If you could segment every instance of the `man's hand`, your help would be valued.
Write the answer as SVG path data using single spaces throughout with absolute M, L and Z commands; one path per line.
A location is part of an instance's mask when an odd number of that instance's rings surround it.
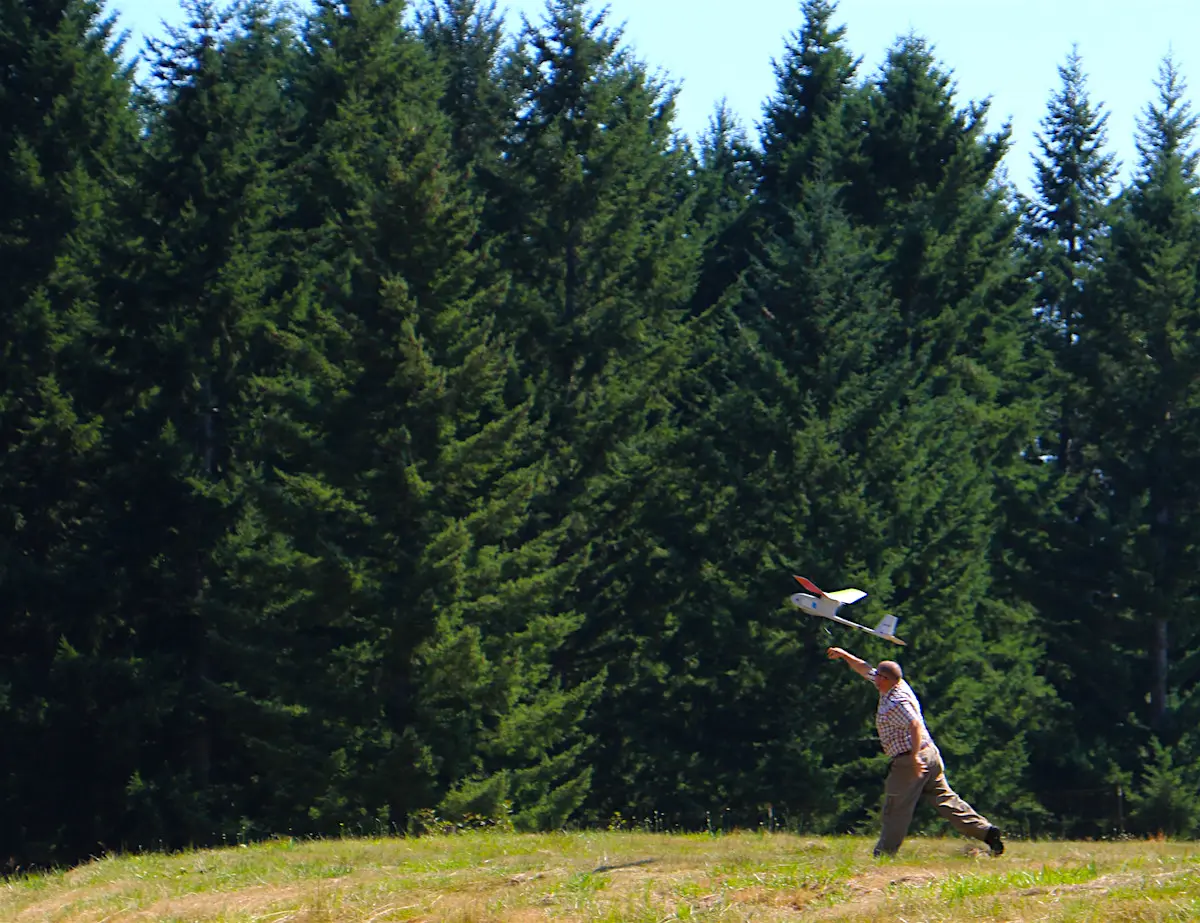
M 925 759 L 920 755 L 926 743 L 921 721 L 914 718 L 909 727 L 910 739 L 912 748 L 911 753 L 914 769 L 918 774 L 924 771 L 926 764 Z
M 840 659 L 847 663 L 850 668 L 860 675 L 865 677 L 869 675 L 871 668 L 865 661 L 861 660 L 847 651 L 839 647 L 831 647 L 827 649 L 827 655 L 829 659 L 834 660 Z

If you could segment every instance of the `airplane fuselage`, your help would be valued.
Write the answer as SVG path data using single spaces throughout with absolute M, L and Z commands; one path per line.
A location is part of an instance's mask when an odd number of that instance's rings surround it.
M 841 621 L 845 621 L 836 617 L 835 613 L 841 608 L 842 603 L 829 597 L 818 597 L 804 593 L 795 593 L 790 597 L 790 601 L 799 608 L 807 611 L 811 614 Z
M 904 641 L 892 634 L 868 627 L 841 617 L 836 614 L 841 607 L 843 603 L 828 596 L 819 597 L 804 593 L 797 593 L 788 598 L 794 605 L 811 615 L 821 617 L 842 625 L 871 634 L 898 645 L 905 645 Z

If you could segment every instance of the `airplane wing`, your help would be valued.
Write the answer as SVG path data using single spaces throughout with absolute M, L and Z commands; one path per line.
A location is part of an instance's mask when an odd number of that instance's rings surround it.
M 882 625 L 878 628 L 873 629 L 869 627 L 834 615 L 817 613 L 825 618 L 847 627 L 855 629 L 874 635 L 897 645 L 905 646 L 906 642 L 898 638 L 894 635 L 894 631 L 884 631 L 884 626 Z
M 817 596 L 831 599 L 841 604 L 848 604 L 858 601 L 867 595 L 864 591 L 854 588 L 850 588 L 826 593 L 805 577 L 793 575 L 795 579 L 808 591 Z

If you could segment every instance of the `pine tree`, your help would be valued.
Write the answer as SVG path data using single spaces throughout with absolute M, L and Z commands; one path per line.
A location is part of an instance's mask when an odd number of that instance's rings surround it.
M 746 210 L 755 187 L 753 149 L 747 134 L 726 101 L 722 99 L 710 118 L 707 130 L 700 140 L 698 164 L 699 171 L 696 210 L 697 220 L 704 226 L 706 240 L 714 241 Z
M 838 4 L 829 0 L 805 0 L 801 5 L 804 21 L 802 27 L 787 39 L 783 60 L 775 63 L 776 91 L 766 107 L 761 139 L 762 151 L 760 194 L 779 207 L 786 209 L 799 192 L 799 184 L 812 175 L 814 165 L 819 156 L 828 168 L 831 159 L 821 148 L 830 144 L 830 131 L 844 115 L 844 104 L 853 93 L 858 63 L 845 44 L 846 26 L 831 26 Z M 843 148 L 833 160 L 836 170 L 839 157 L 848 155 L 852 148 Z
M 105 432 L 103 359 L 95 348 L 102 311 L 113 281 L 111 242 L 124 234 L 114 216 L 114 203 L 129 178 L 137 128 L 130 111 L 130 78 L 118 59 L 120 47 L 98 3 L 85 0 L 10 0 L 0 5 L 0 231 L 0 273 L 6 300 L 0 319 L 0 665 L 4 690 L 0 721 L 6 744 L 0 763 L 0 808 L 7 819 L 0 847 L 20 863 L 71 861 L 92 850 L 119 816 L 108 797 L 109 766 L 93 764 L 96 754 L 105 752 L 105 727 L 98 712 L 120 677 L 103 663 L 123 627 L 102 612 L 111 579 L 97 556 L 108 536 L 104 513 Z
M 886 290 L 894 302 L 877 352 L 895 367 L 882 406 L 889 411 L 871 437 L 885 450 L 869 465 L 866 497 L 879 508 L 896 556 L 886 588 L 896 614 L 907 617 L 910 633 L 922 639 L 907 650 L 925 681 L 920 688 L 937 716 L 932 732 L 949 758 L 984 747 L 1004 754 L 1004 773 L 973 767 L 955 771 L 965 790 L 984 786 L 996 796 L 1026 791 L 1029 741 L 1052 702 L 1052 692 L 1036 673 L 1041 647 L 1031 604 L 1007 543 L 1017 501 L 1036 487 L 1037 474 L 1027 462 L 1042 413 L 1034 370 L 1039 362 L 1032 311 L 1012 244 L 1018 222 L 995 173 L 1007 146 L 1008 128 L 986 134 L 987 104 L 956 105 L 951 76 L 938 65 L 924 40 L 909 35 L 895 43 L 862 102 L 866 128 L 859 155 L 849 165 L 842 199 L 853 224 L 864 231 L 882 265 Z
M 870 82 L 860 117 L 868 127 L 861 156 L 853 160 L 846 197 L 854 216 L 879 227 L 897 226 L 901 233 L 913 232 L 900 222 L 900 211 L 931 198 L 988 184 L 1008 147 L 1009 129 L 1006 125 L 995 136 L 985 133 L 988 104 L 972 102 L 960 110 L 955 103 L 952 76 L 938 64 L 927 41 L 912 34 L 894 43 L 876 77 Z
M 546 419 L 548 448 L 558 486 L 546 512 L 556 520 L 572 514 L 576 550 L 595 538 L 596 521 L 587 522 L 588 480 L 605 471 L 609 455 L 627 441 L 643 439 L 668 406 L 665 385 L 682 358 L 684 308 L 693 291 L 698 255 L 689 154 L 679 143 L 672 126 L 674 91 L 655 82 L 620 44 L 620 34 L 605 29 L 605 14 L 590 15 L 578 0 L 552 0 L 541 29 L 529 25 L 507 73 L 522 114 L 509 136 L 501 194 L 498 198 L 497 250 L 513 281 L 501 322 L 515 342 L 522 377 L 528 382 L 536 409 Z
M 1035 196 L 1026 209 L 1023 232 L 1041 337 L 1049 362 L 1044 376 L 1049 397 L 1039 452 L 1047 462 L 1034 461 L 1042 479 L 1038 490 L 1027 493 L 1022 503 L 1026 527 L 1012 535 L 1011 545 L 1021 548 L 1025 586 L 1036 587 L 1037 603 L 1047 643 L 1046 673 L 1069 711 L 1057 715 L 1036 747 L 1042 786 L 1052 792 L 1104 787 L 1113 760 L 1139 743 L 1128 735 L 1128 698 L 1129 662 L 1120 639 L 1125 630 L 1095 603 L 1098 553 L 1095 509 L 1104 502 L 1090 463 L 1087 380 L 1089 341 L 1084 337 L 1109 231 L 1109 211 L 1116 171 L 1115 157 L 1105 151 L 1107 114 L 1091 103 L 1080 56 L 1073 50 L 1059 70 L 1061 85 L 1050 100 L 1038 139 L 1040 152 L 1035 158 Z M 1049 800 L 1046 805 L 1058 815 L 1083 818 L 1079 805 Z
M 769 249 L 766 260 L 749 273 L 740 300 L 706 320 L 694 367 L 686 377 L 679 423 L 668 448 L 653 457 L 654 477 L 623 475 L 629 491 L 651 510 L 634 538 L 642 564 L 639 595 L 642 641 L 628 653 L 631 678 L 623 695 L 633 713 L 663 715 L 663 720 L 623 724 L 621 747 L 612 742 L 602 755 L 614 765 L 597 773 L 611 786 L 601 793 L 624 814 L 660 810 L 683 825 L 758 823 L 768 802 L 777 821 L 829 830 L 839 812 L 836 777 L 825 770 L 845 755 L 841 741 L 859 736 L 859 717 L 835 708 L 828 684 L 814 682 L 824 648 L 804 643 L 811 628 L 780 607 L 793 569 L 848 580 L 877 579 L 888 563 L 869 537 L 882 532 L 871 510 L 858 501 L 865 418 L 880 387 L 871 377 L 878 323 L 887 315 L 870 253 L 839 209 L 834 185 L 811 181 L 793 211 L 794 231 Z
M 511 104 L 501 79 L 502 53 L 505 39 L 503 19 L 498 15 L 495 0 L 426 0 L 425 6 L 417 11 L 417 22 L 422 41 L 442 71 L 445 83 L 441 106 L 451 122 L 451 149 L 461 165 L 477 174 L 484 189 L 488 189 L 499 156 L 504 134 L 511 117 Z
M 756 187 L 756 151 L 736 116 L 722 100 L 710 118 L 708 129 L 700 140 L 697 166 L 696 219 L 704 231 L 703 264 L 693 300 L 696 312 L 717 303 L 745 268 L 748 253 L 744 245 L 757 216 L 751 206 Z
M 1041 155 L 1035 158 L 1035 197 L 1029 208 L 1026 232 L 1035 250 L 1035 270 L 1038 290 L 1037 308 L 1048 329 L 1056 367 L 1071 378 L 1081 373 L 1074 359 L 1085 287 L 1096 266 L 1100 238 L 1106 231 L 1106 208 L 1112 195 L 1117 166 L 1114 155 L 1105 152 L 1107 113 L 1091 106 L 1081 59 L 1074 50 L 1059 71 L 1062 86 L 1050 102 L 1038 139 Z M 1069 380 L 1060 384 L 1061 396 L 1059 431 L 1052 448 L 1060 466 L 1079 468 L 1073 459 L 1072 436 L 1074 405 Z
M 788 237 L 792 231 L 789 210 L 799 201 L 803 184 L 814 177 L 818 162 L 830 181 L 840 178 L 855 161 L 861 133 L 854 124 L 856 109 L 852 103 L 861 95 L 855 85 L 858 64 L 847 47 L 844 27 L 831 25 L 837 4 L 823 0 L 804 0 L 802 26 L 787 39 L 783 60 L 774 63 L 776 90 L 766 107 L 760 138 L 761 151 L 748 151 L 757 174 L 750 205 L 706 248 L 702 278 L 696 297 L 698 309 L 714 305 L 755 261 L 761 261 L 775 237 Z
M 1061 86 L 1051 98 L 1037 138 L 1040 154 L 1034 156 L 1036 197 L 1029 208 L 1029 236 L 1049 251 L 1042 273 L 1042 309 L 1064 333 L 1064 339 L 1071 339 L 1075 317 L 1065 302 L 1073 297 L 1072 290 L 1080 269 L 1094 266 L 1097 244 L 1106 227 L 1105 208 L 1112 194 L 1118 166 L 1114 155 L 1106 152 L 1108 112 L 1092 105 L 1080 55 L 1075 48 L 1058 70 Z
M 691 227 L 686 176 L 688 158 L 673 133 L 674 90 L 655 82 L 620 44 L 620 34 L 606 29 L 604 12 L 592 17 L 578 0 L 550 0 L 543 28 L 528 26 L 507 74 L 521 114 L 506 147 L 507 168 L 500 203 L 506 217 L 496 230 L 501 237 L 501 256 L 516 283 L 506 322 L 517 336 L 518 354 L 538 378 L 546 378 L 543 397 L 556 401 L 564 421 L 572 415 L 567 406 L 587 400 L 587 393 L 610 381 L 625 359 L 644 356 L 672 332 L 693 281 L 696 247 L 684 237 Z M 602 461 L 603 453 L 575 451 L 580 459 Z
M 121 729 L 130 836 L 141 842 L 211 842 L 217 835 L 286 829 L 314 798 L 311 767 L 322 761 L 306 699 L 305 664 L 278 654 L 302 644 L 303 607 L 311 561 L 298 554 L 271 518 L 275 450 L 264 436 L 286 412 L 273 397 L 296 372 L 278 331 L 289 327 L 296 306 L 281 294 L 279 218 L 286 208 L 280 176 L 280 136 L 289 116 L 279 88 L 296 44 L 289 23 L 258 2 L 223 11 L 205 0 L 188 5 L 188 24 L 154 45 L 153 83 L 143 105 L 148 145 L 137 182 L 129 286 L 111 321 L 113 376 L 123 392 L 112 439 L 116 470 L 108 488 L 112 514 L 120 536 L 107 556 L 121 576 L 119 602 L 134 632 L 127 655 L 136 665 L 136 718 Z
M 443 90 L 434 62 L 403 22 L 404 4 L 395 0 L 352 0 L 348 3 L 321 2 L 309 24 L 298 89 L 305 114 L 298 132 L 296 232 L 306 241 L 293 272 L 310 290 L 322 360 L 305 447 L 306 468 L 291 479 L 298 533 L 312 552 L 335 556 L 341 572 L 330 573 L 331 635 L 337 642 L 330 675 L 342 688 L 344 730 L 337 749 L 346 769 L 330 791 L 327 818 L 410 824 L 426 810 L 499 817 L 511 801 L 514 823 L 527 829 L 560 826 L 586 793 L 588 771 L 579 764 L 579 723 L 592 690 L 585 684 L 566 688 L 548 667 L 578 619 L 559 599 L 568 572 L 554 562 L 558 536 L 531 519 L 529 510 L 546 487 L 539 432 L 527 404 L 506 398 L 513 360 L 491 327 L 507 283 L 485 249 L 471 246 L 479 231 L 479 208 L 451 154 L 451 124 L 439 109 Z
M 1186 676 L 1175 686 L 1171 669 L 1172 653 L 1190 650 L 1194 641 L 1195 605 L 1196 493 L 1193 472 L 1197 461 L 1196 421 L 1199 410 L 1197 335 L 1200 331 L 1200 300 L 1196 278 L 1200 241 L 1194 137 L 1197 121 L 1186 98 L 1186 85 L 1174 61 L 1167 57 L 1160 70 L 1157 99 L 1148 105 L 1139 125 L 1137 173 L 1113 223 L 1111 247 L 1105 251 L 1102 282 L 1083 333 L 1087 354 L 1096 358 L 1088 371 L 1094 455 L 1086 461 L 1098 471 L 1103 505 L 1098 554 L 1109 567 L 1098 577 L 1096 590 L 1106 610 L 1133 621 L 1132 649 L 1144 652 L 1149 669 L 1139 673 L 1141 692 L 1148 695 L 1148 709 L 1136 697 L 1127 707 L 1163 734 L 1173 734 L 1171 702 L 1191 689 Z
M 643 518 L 652 513 L 629 494 L 627 473 L 654 480 L 655 465 L 670 442 L 673 385 L 689 348 L 684 320 L 697 272 L 699 233 L 694 220 L 692 159 L 673 129 L 674 89 L 655 81 L 621 44 L 620 34 L 605 27 L 605 13 L 592 14 L 580 0 L 551 0 L 540 26 L 528 24 L 505 72 L 519 115 L 508 136 L 495 211 L 497 250 L 513 281 L 501 321 L 515 343 L 520 372 L 545 431 L 554 491 L 539 504 L 541 515 L 568 528 L 561 559 L 580 567 L 569 598 L 585 620 L 559 661 L 563 673 L 581 682 L 605 672 L 606 688 L 587 725 L 598 738 L 587 759 L 600 768 L 596 784 L 611 791 L 613 777 L 604 778 L 613 736 L 633 731 L 635 694 L 625 695 L 635 681 L 625 655 L 653 630 L 640 616 L 659 594 L 646 574 L 641 537 L 655 527 Z M 603 812 L 605 793 L 591 800 L 590 809 Z

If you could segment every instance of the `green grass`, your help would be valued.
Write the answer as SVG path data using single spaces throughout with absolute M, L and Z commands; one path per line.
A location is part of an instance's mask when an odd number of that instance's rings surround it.
M 1044 866 L 1036 870 L 1020 870 L 997 875 L 951 875 L 940 884 L 940 897 L 946 902 L 951 904 L 973 898 L 1023 889 L 1042 888 L 1058 885 L 1075 885 L 1094 880 L 1098 877 L 1095 862 L 1090 862 L 1082 866 L 1069 865 L 1056 867 Z
M 910 838 L 896 859 L 873 860 L 871 838 L 745 833 L 722 836 L 606 832 L 536 835 L 475 832 L 417 839 L 342 839 L 314 842 L 285 840 L 219 850 L 104 858 L 56 874 L 18 876 L 0 882 L 0 920 L 16 923 L 184 923 L 383 923 L 406 920 L 469 922 L 567 920 L 579 923 L 750 920 L 933 921 L 995 920 L 1087 923 L 1104 920 L 1177 921 L 1200 919 L 1200 844 L 1155 841 L 1108 843 L 1011 843 L 1005 856 L 994 860 L 976 843 L 957 838 Z

